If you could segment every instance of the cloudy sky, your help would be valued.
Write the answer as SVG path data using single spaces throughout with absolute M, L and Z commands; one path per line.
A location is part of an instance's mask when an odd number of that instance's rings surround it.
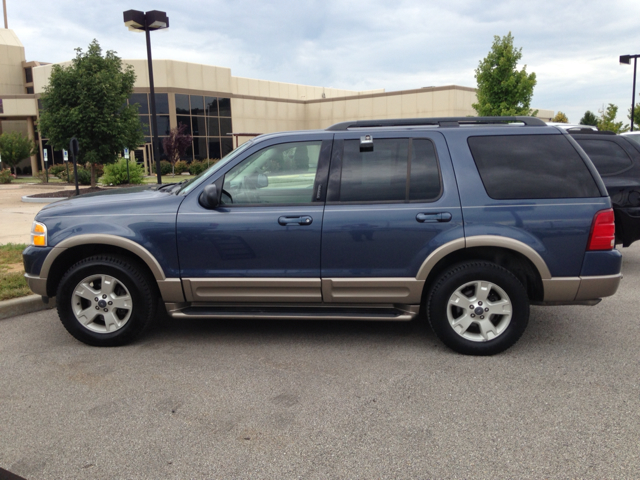
M 474 71 L 490 49 L 494 35 L 502 36 L 512 31 L 516 46 L 522 48 L 521 65 L 537 75 L 532 107 L 564 111 L 572 122 L 578 122 L 587 109 L 596 113 L 610 102 L 620 106 L 619 119 L 626 119 L 631 102 L 633 66 L 619 65 L 619 55 L 640 53 L 640 0 L 528 0 L 367 0 L 250 0 L 164 1 L 7 0 L 9 28 L 15 30 L 25 47 L 27 60 L 56 62 L 72 59 L 76 47 L 86 47 L 94 37 L 105 50 L 114 50 L 123 58 L 146 58 L 144 35 L 127 31 L 123 24 L 122 12 L 129 9 L 166 11 L 170 19 L 170 29 L 152 34 L 153 58 L 183 60 L 232 68 L 232 75 L 285 82 L 359 90 L 383 88 L 388 91 L 454 84 L 475 87 Z

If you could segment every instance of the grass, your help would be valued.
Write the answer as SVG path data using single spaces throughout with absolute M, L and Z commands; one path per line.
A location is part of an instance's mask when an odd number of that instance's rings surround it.
M 167 175 L 162 175 L 161 179 L 163 184 L 172 183 L 176 183 L 194 178 L 194 176 L 190 175 L 178 175 L 172 176 L 169 174 Z M 144 177 L 144 184 L 153 184 L 157 183 L 157 176 L 153 175 L 153 176 Z
M 20 178 L 13 179 L 11 183 L 14 184 L 43 183 L 39 177 L 18 177 Z M 54 176 L 50 175 L 49 178 L 49 183 L 64 184 L 63 180 L 60 179 Z
M 169 175 L 162 175 L 162 184 L 175 183 L 194 178 L 192 175 L 179 175 L 173 176 Z M 12 180 L 11 184 L 16 184 L 43 183 L 39 177 L 21 177 Z M 75 184 L 70 184 L 52 175 L 49 178 L 49 184 L 60 184 L 60 186 L 74 186 Z M 154 175 L 144 177 L 143 184 L 153 184 L 157 183 L 157 177 Z M 87 186 L 81 185 L 82 188 Z
M 22 263 L 22 251 L 26 248 L 26 244 L 11 244 L 0 245 L 0 300 L 6 300 L 26 296 L 32 294 L 24 278 L 24 269 Z M 15 269 L 16 266 L 20 269 L 17 271 L 8 271 Z

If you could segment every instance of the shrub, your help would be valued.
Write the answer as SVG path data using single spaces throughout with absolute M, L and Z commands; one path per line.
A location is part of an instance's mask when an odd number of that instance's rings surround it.
M 66 176 L 66 166 L 64 165 L 53 165 L 49 167 L 49 175 L 51 176 L 55 176 L 59 178 L 62 178 L 60 173 L 64 172 Z
M 161 160 L 160 165 L 161 163 L 161 175 L 167 175 L 171 173 L 172 171 L 171 163 L 165 160 Z M 152 172 L 156 174 L 156 163 L 155 160 L 152 164 Z
M 182 160 L 175 162 L 174 169 L 174 173 L 178 175 L 180 175 L 184 172 L 185 172 L 189 170 L 189 166 L 186 161 Z
M 87 170 L 78 165 L 77 172 L 78 170 L 78 183 L 82 185 L 91 185 L 91 174 L 90 170 Z M 73 171 L 73 167 L 71 164 L 69 167 L 69 176 L 68 183 L 75 183 L 75 179 Z M 65 181 L 67 181 L 66 170 L 60 174 L 60 178 Z
M 0 184 L 6 184 L 11 182 L 14 178 L 10 170 L 11 169 L 2 169 L 4 170 L 0 170 Z
M 198 160 L 195 160 L 190 163 L 189 168 L 189 173 L 192 175 L 198 175 L 202 172 L 207 168 L 206 163 L 204 163 Z
M 133 184 L 139 184 L 143 183 L 143 168 L 134 161 L 129 161 L 129 179 L 127 176 L 127 159 L 121 158 L 117 163 L 106 165 L 104 169 L 105 172 L 99 181 L 103 184 L 110 184 L 117 185 L 130 183 Z

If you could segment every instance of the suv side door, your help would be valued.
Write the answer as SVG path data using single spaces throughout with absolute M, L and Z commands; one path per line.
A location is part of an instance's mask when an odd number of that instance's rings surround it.
M 337 132 L 335 136 L 323 227 L 321 271 L 324 303 L 387 303 L 420 304 L 426 272 L 418 278 L 418 273 L 426 259 L 436 248 L 453 241 L 465 242 L 461 209 L 449 152 L 444 137 L 437 131 L 385 131 L 373 129 L 358 129 L 357 131 Z M 373 140 L 373 151 L 360 151 L 361 136 L 370 135 Z
M 187 197 L 180 207 L 177 219 L 178 248 L 182 281 L 187 301 L 202 302 L 321 302 L 320 275 L 320 245 L 325 189 L 333 134 L 323 133 L 311 135 L 289 135 L 265 140 L 249 148 L 241 158 L 215 174 Z M 206 209 L 199 203 L 199 196 L 205 186 L 212 183 L 222 190 L 222 203 L 213 209 Z

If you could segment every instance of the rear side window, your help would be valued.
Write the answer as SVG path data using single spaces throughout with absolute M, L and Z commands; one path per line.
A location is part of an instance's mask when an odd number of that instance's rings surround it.
M 468 143 L 485 188 L 490 197 L 496 199 L 526 199 L 599 197 L 600 193 L 595 181 L 584 162 L 575 149 L 564 135 L 510 135 L 499 136 L 469 137 Z
M 579 139 L 575 139 L 588 155 L 601 175 L 604 176 L 611 175 L 622 172 L 632 166 L 632 160 L 622 147 L 616 143 L 608 140 L 595 140 Z
M 365 201 L 388 202 L 425 201 L 433 200 L 440 196 L 441 188 L 440 173 L 433 143 L 425 139 L 374 139 L 374 151 L 360 152 L 360 140 L 345 140 L 344 146 L 339 200 L 343 202 Z

